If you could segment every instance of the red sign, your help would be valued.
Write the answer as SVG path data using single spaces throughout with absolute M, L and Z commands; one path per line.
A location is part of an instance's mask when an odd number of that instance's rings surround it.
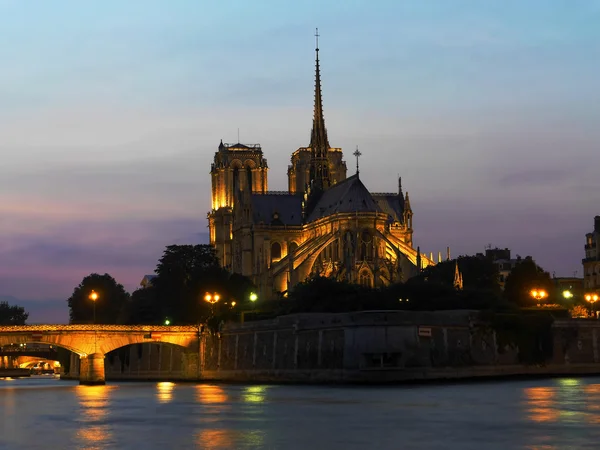
M 432 335 L 432 331 L 430 327 L 419 327 L 418 330 L 418 335 L 422 337 L 431 337 Z

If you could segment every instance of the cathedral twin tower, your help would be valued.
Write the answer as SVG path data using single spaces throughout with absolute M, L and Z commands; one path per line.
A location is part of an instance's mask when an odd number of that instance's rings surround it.
M 208 214 L 210 242 L 215 248 L 221 265 L 231 271 L 250 277 L 256 285 L 262 299 L 268 299 L 283 295 L 294 285 L 312 275 L 326 276 L 374 287 L 385 285 L 406 279 L 433 262 L 421 255 L 412 246 L 412 212 L 408 195 L 403 195 L 401 183 L 398 179 L 398 191 L 393 193 L 370 193 L 356 174 L 349 177 L 341 148 L 330 148 L 323 112 L 318 41 L 317 40 L 315 71 L 314 110 L 310 144 L 293 152 L 288 170 L 288 192 L 268 191 L 268 166 L 260 145 L 225 144 L 221 141 L 211 166 L 212 194 L 212 211 Z

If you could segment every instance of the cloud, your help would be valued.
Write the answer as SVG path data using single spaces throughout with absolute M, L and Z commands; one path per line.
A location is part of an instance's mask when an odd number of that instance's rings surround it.
M 124 221 L 78 222 L 66 224 L 62 227 L 53 228 L 42 234 L 12 234 L 10 244 L 0 248 L 0 280 L 1 294 L 11 294 L 26 298 L 38 298 L 42 296 L 67 296 L 83 277 L 93 272 L 109 273 L 130 290 L 135 289 L 144 274 L 152 273 L 162 252 L 167 245 L 207 243 L 207 235 L 198 221 L 185 218 L 148 221 L 130 220 Z

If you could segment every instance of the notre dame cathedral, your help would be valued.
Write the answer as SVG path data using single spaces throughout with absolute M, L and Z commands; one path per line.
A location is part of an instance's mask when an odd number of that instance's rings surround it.
M 330 147 L 322 108 L 319 51 L 317 44 L 316 55 L 313 123 L 309 147 L 300 147 L 292 154 L 288 172 L 288 191 L 268 191 L 268 166 L 260 145 L 225 144 L 221 141 L 211 166 L 212 194 L 212 210 L 208 215 L 210 238 L 223 267 L 251 278 L 257 286 L 259 296 L 264 300 L 285 294 L 295 284 L 317 274 L 368 286 L 377 287 L 405 280 L 434 262 L 413 248 L 412 211 L 408 193 L 403 193 L 400 178 L 396 193 L 370 193 L 359 177 L 358 160 L 360 153 L 356 150 L 357 168 L 355 175 L 347 177 L 347 169 L 341 148 Z

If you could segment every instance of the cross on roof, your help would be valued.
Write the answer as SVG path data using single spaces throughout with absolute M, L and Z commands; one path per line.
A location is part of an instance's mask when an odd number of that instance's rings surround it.
M 358 176 L 359 172 L 359 158 L 362 154 L 359 150 L 357 145 L 356 150 L 353 154 L 356 158 L 356 173 Z

